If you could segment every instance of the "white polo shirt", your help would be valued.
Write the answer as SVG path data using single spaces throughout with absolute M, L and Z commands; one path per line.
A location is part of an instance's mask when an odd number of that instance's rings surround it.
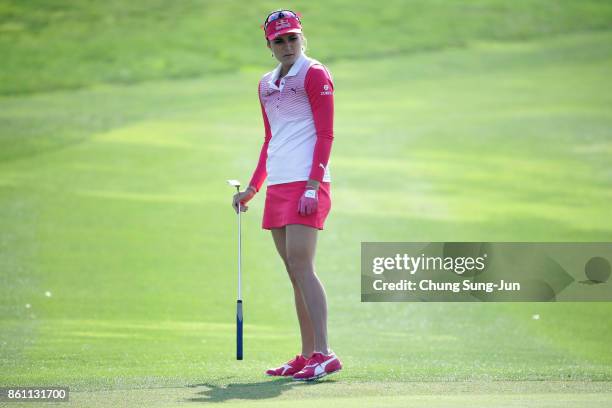
M 267 150 L 266 171 L 269 185 L 308 180 L 313 162 L 313 154 L 317 137 L 311 104 L 305 86 L 306 74 L 311 67 L 319 62 L 302 54 L 294 64 L 285 77 L 281 79 L 278 86 L 276 85 L 281 67 L 280 63 L 276 69 L 264 75 L 259 83 L 259 93 L 265 115 L 269 123 L 269 129 L 272 135 Z M 319 164 L 324 170 L 323 182 L 331 182 L 329 165 Z M 321 96 L 325 93 L 332 95 L 333 91 L 327 84 L 321 90 Z

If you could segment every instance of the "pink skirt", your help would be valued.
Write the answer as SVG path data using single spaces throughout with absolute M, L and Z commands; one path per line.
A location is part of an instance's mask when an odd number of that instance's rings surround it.
M 294 182 L 271 185 L 267 186 L 265 205 L 263 216 L 262 229 L 280 228 L 290 224 L 300 224 L 310 226 L 318 229 L 323 230 L 324 224 L 331 208 L 330 182 L 325 182 L 321 183 L 318 191 L 318 210 L 313 214 L 306 216 L 299 215 L 298 206 L 299 200 L 303 194 L 307 183 L 306 181 L 298 181 Z

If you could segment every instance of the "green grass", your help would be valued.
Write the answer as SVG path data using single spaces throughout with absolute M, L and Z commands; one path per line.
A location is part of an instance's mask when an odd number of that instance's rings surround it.
M 345 363 L 344 371 L 314 386 L 267 379 L 261 370 L 298 352 L 299 336 L 289 283 L 268 233 L 260 229 L 264 194 L 257 196 L 243 220 L 244 236 L 245 361 L 234 361 L 235 255 L 235 216 L 230 207 L 231 190 L 223 182 L 232 176 L 246 181 L 255 165 L 263 134 L 255 89 L 263 68 L 178 80 L 149 81 L 144 72 L 132 86 L 99 83 L 100 66 L 82 61 L 88 88 L 0 97 L 0 385 L 69 385 L 76 406 L 172 406 L 187 402 L 213 402 L 231 406 L 280 406 L 331 402 L 339 406 L 510 406 L 557 407 L 612 406 L 611 304 L 607 303 L 510 304 L 394 303 L 360 303 L 359 254 L 361 241 L 611 241 L 612 130 L 612 31 L 596 31 L 606 2 L 526 3 L 523 11 L 537 14 L 557 3 L 561 15 L 580 16 L 579 10 L 595 10 L 593 19 L 567 19 L 550 33 L 577 32 L 538 39 L 542 26 L 524 23 L 529 35 L 500 34 L 504 25 L 473 31 L 466 47 L 449 47 L 450 37 L 427 52 L 405 52 L 383 59 L 329 59 L 336 85 L 336 138 L 331 162 L 333 209 L 318 247 L 317 266 L 328 293 L 331 345 Z M 319 54 L 313 29 L 312 56 L 327 62 L 331 48 Z M 48 81 L 31 89 L 63 88 Z M 442 19 L 461 3 L 440 11 Z M 61 57 L 57 64 L 70 64 L 70 57 Z M 501 14 L 520 13 L 523 5 Z
M 270 62 L 260 26 L 268 12 L 282 6 L 276 1 L 251 2 L 248 7 L 236 0 L 219 2 L 210 0 L 125 2 L 120 0 L 96 1 L 39 0 L 33 1 L 5 0 L 0 6 L 0 55 L 4 56 L 0 71 L 0 94 L 18 94 L 80 87 L 100 83 L 131 84 L 153 79 L 201 77 L 267 66 Z M 612 3 L 599 0 L 559 0 L 555 1 L 525 0 L 511 4 L 501 0 L 410 0 L 389 0 L 384 3 L 329 0 L 322 3 L 307 1 L 292 2 L 291 7 L 302 12 L 305 29 L 314 55 L 327 62 L 349 59 L 366 59 L 467 45 L 475 41 L 486 40 L 515 41 L 568 33 L 612 29 Z
M 232 407 L 269 407 L 273 398 L 275 407 L 308 407 L 333 402 L 336 407 L 417 407 L 452 408 L 460 406 L 487 407 L 495 406 L 506 407 L 582 407 L 586 404 L 601 407 L 611 406 L 612 396 L 607 383 L 581 382 L 477 382 L 470 383 L 402 382 L 366 382 L 344 383 L 340 387 L 333 381 L 329 380 L 315 384 L 303 384 L 282 380 L 267 380 L 257 383 L 243 384 L 231 383 L 221 387 L 202 383 L 179 388 L 168 387 L 126 390 L 120 389 L 102 391 L 74 392 L 70 393 L 71 405 L 83 406 L 130 406 L 173 407 L 217 403 Z M 34 407 L 38 405 L 19 402 L 19 406 Z

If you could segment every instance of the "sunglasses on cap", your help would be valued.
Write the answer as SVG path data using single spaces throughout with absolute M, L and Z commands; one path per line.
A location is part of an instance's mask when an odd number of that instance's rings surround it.
M 300 20 L 300 14 L 294 12 L 290 10 L 281 10 L 270 13 L 265 20 L 263 28 L 266 29 L 269 23 L 270 23 L 278 19 L 287 17 L 292 18 L 296 18 L 299 22 Z

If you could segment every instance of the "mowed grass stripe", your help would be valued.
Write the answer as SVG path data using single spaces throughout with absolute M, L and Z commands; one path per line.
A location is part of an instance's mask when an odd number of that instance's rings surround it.
M 64 0 L 29 2 L 6 0 L 0 8 L 0 54 L 9 56 L 0 67 L 0 94 L 18 94 L 85 87 L 101 83 L 132 84 L 154 79 L 171 79 L 215 76 L 222 73 L 256 69 L 270 63 L 260 26 L 264 18 L 275 6 L 265 2 L 255 2 L 246 7 L 239 1 L 192 0 L 174 4 L 160 0 L 134 1 L 128 5 L 118 0 L 76 3 Z M 322 1 L 297 1 L 292 6 L 303 14 L 305 32 L 320 59 L 330 61 L 378 58 L 468 45 L 479 40 L 502 41 L 537 39 L 566 33 L 589 32 L 611 28 L 612 5 L 596 0 L 542 2 L 537 0 L 525 0 L 514 4 L 501 3 L 497 0 L 463 1 L 435 0 L 413 0 L 408 4 L 400 0 L 389 0 L 383 5 L 363 1 L 328 0 Z
M 377 407 L 381 406 L 400 407 L 452 407 L 468 405 L 479 407 L 501 406 L 516 407 L 580 407 L 587 403 L 603 407 L 612 405 L 612 389 L 610 383 L 558 382 L 468 382 L 447 383 L 425 382 L 399 383 L 389 382 L 381 383 L 373 381 L 350 384 L 335 381 L 331 377 L 317 384 L 296 383 L 290 380 L 269 380 L 264 383 L 248 384 L 229 384 L 223 388 L 202 384 L 194 384 L 180 388 L 128 390 L 120 390 L 101 392 L 77 392 L 72 395 L 74 402 L 93 407 L 100 406 L 102 401 L 127 403 L 141 401 L 151 406 L 168 407 L 182 406 L 190 402 L 216 404 L 232 407 L 257 407 L 269 405 L 273 397 L 274 407 L 307 406 L 325 403 L 332 399 L 335 405 L 345 407 Z

